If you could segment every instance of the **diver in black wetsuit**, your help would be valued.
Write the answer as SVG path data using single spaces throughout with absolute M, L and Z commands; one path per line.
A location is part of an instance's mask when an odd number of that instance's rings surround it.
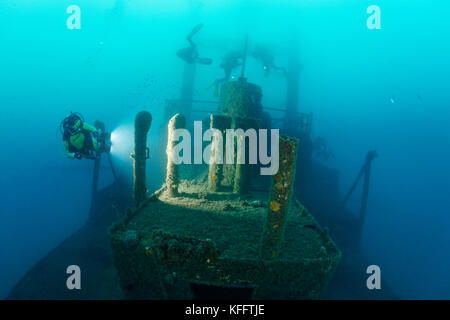
M 263 65 L 264 71 L 265 76 L 267 77 L 270 73 L 271 69 L 284 71 L 283 72 L 287 77 L 287 71 L 285 68 L 276 66 L 274 62 L 274 57 L 273 55 L 268 48 L 260 46 L 256 46 L 254 52 L 253 50 L 252 56 L 256 59 L 261 61 Z
M 212 85 L 208 87 L 208 89 L 214 86 L 215 88 L 215 96 L 219 95 L 218 94 L 218 88 L 220 83 L 225 82 L 230 80 L 232 71 L 236 68 L 242 65 L 243 54 L 241 52 L 235 51 L 230 51 L 223 57 L 222 62 L 220 66 L 224 71 L 225 74 L 223 78 L 215 80 Z
M 194 35 L 200 31 L 203 26 L 203 24 L 199 24 L 188 34 L 187 39 L 190 44 L 190 46 L 179 50 L 177 52 L 177 56 L 185 61 L 186 63 L 191 64 L 198 63 L 202 64 L 209 65 L 212 63 L 212 59 L 208 58 L 200 58 L 198 52 L 196 45 L 193 41 L 192 39 Z
M 224 57 L 220 66 L 224 71 L 225 73 L 225 77 L 221 79 L 219 79 L 216 81 L 224 82 L 229 80 L 231 76 L 231 72 L 236 68 L 242 65 L 242 61 L 240 60 L 244 57 L 243 56 L 241 52 L 233 51 L 229 51 Z
M 319 136 L 320 137 L 316 137 L 313 143 L 314 152 L 317 158 L 320 158 L 324 160 L 328 160 L 331 158 L 335 158 L 334 153 L 329 149 L 325 139 L 324 138 Z

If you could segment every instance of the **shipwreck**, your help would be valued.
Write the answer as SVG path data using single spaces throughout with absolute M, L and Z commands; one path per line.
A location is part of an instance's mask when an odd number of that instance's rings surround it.
M 135 193 L 136 209 L 129 212 L 111 227 L 110 236 L 114 262 L 125 297 L 135 299 L 175 299 L 220 298 L 261 299 L 318 299 L 324 291 L 329 280 L 341 257 L 341 253 L 326 231 L 320 227 L 309 211 L 293 195 L 293 188 L 299 144 L 295 137 L 279 136 L 279 171 L 270 178 L 270 184 L 260 176 L 257 166 L 248 164 L 220 164 L 213 161 L 201 166 L 175 164 L 170 157 L 174 143 L 172 137 L 174 129 L 186 127 L 186 118 L 181 114 L 176 114 L 169 121 L 166 133 L 169 137 L 167 145 L 167 164 L 166 181 L 163 186 L 149 197 L 145 197 L 145 137 L 150 127 L 151 116 L 145 112 L 136 115 L 135 160 Z M 223 84 L 217 112 L 209 116 L 210 127 L 222 131 L 232 128 L 262 128 L 267 127 L 261 105 L 261 89 L 244 78 Z M 213 136 L 211 149 L 215 150 Z

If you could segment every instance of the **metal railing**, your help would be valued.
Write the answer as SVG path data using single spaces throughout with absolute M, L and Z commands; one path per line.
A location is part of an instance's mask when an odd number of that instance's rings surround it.
M 165 114 L 166 119 L 168 119 L 172 116 L 177 113 L 183 113 L 184 108 L 183 105 L 189 104 L 193 106 L 191 110 L 192 113 L 203 114 L 213 113 L 217 112 L 217 108 L 209 110 L 208 109 L 198 108 L 194 105 L 213 105 L 217 106 L 219 103 L 218 101 L 210 100 L 194 100 L 172 99 L 166 99 Z M 274 123 L 278 122 L 285 123 L 287 120 L 295 122 L 297 130 L 309 135 L 311 134 L 312 124 L 312 113 L 305 113 L 297 111 L 290 111 L 290 115 L 289 118 L 285 116 L 284 117 L 276 118 L 275 117 L 271 119 Z M 274 111 L 284 113 L 288 112 L 287 110 L 279 108 L 267 107 L 263 107 L 263 111 Z

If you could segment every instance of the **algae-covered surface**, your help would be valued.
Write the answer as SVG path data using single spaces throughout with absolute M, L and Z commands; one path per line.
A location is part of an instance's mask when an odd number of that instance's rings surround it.
M 165 192 L 159 197 L 159 201 L 147 203 L 129 223 L 128 228 L 137 230 L 140 235 L 151 235 L 155 230 L 163 229 L 172 233 L 188 237 L 213 240 L 222 256 L 234 258 L 244 257 L 249 258 L 257 258 L 259 254 L 262 234 L 267 212 L 267 203 L 268 195 L 260 192 L 251 194 L 242 199 L 234 195 L 226 192 L 210 194 L 206 193 L 207 184 L 183 180 L 179 187 L 181 197 L 171 198 Z M 301 258 L 318 258 L 326 249 L 326 244 L 322 241 L 323 233 L 313 218 L 301 204 L 295 202 L 290 209 L 286 229 L 284 247 L 281 257 L 290 260 L 295 260 Z
M 320 297 L 340 257 L 340 253 L 326 232 L 322 230 L 308 211 L 297 201 L 292 201 L 288 214 L 286 227 L 281 250 L 279 255 L 270 260 L 266 260 L 261 257 L 261 248 L 263 232 L 268 210 L 267 206 L 268 192 L 251 192 L 243 197 L 228 191 L 211 193 L 207 192 L 207 182 L 203 180 L 182 180 L 179 185 L 179 197 L 172 197 L 165 191 L 157 192 L 137 210 L 128 214 L 124 219 L 113 226 L 111 230 L 111 242 L 114 254 L 114 261 L 121 280 L 121 286 L 127 297 L 150 299 L 190 299 L 196 296 L 192 285 L 196 283 L 217 287 L 251 288 L 253 298 L 264 299 L 316 299 Z

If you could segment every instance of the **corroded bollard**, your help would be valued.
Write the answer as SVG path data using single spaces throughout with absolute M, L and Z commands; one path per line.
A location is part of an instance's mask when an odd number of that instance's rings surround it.
M 175 164 L 174 161 L 173 147 L 176 145 L 177 141 L 174 141 L 175 130 L 185 128 L 186 120 L 184 116 L 180 114 L 177 114 L 171 118 L 168 125 L 168 141 L 166 151 L 168 160 L 167 165 L 166 186 L 168 191 L 168 195 L 175 198 L 178 194 L 179 174 L 178 168 L 178 164 Z
M 139 206 L 146 198 L 147 189 L 146 186 L 146 161 L 148 157 L 147 138 L 148 131 L 150 130 L 152 119 L 152 117 L 150 113 L 146 111 L 141 111 L 136 115 L 135 120 L 135 146 L 133 158 L 134 158 L 134 197 L 136 206 Z
M 285 136 L 279 137 L 279 168 L 278 173 L 274 175 L 270 193 L 268 213 L 264 230 L 261 255 L 263 259 L 272 259 L 279 255 L 283 239 L 286 220 L 289 208 L 289 205 L 292 192 L 295 175 L 298 143 L 297 139 Z
M 219 191 L 220 189 L 223 178 L 223 168 L 225 160 L 225 154 L 224 150 L 226 150 L 225 131 L 231 128 L 231 117 L 220 115 L 211 115 L 211 122 L 210 126 L 211 128 L 219 130 L 222 135 L 221 144 L 219 138 L 215 136 L 213 137 L 211 147 L 211 162 L 209 165 L 208 183 L 208 187 L 209 191 L 214 192 Z M 222 163 L 217 163 L 213 160 L 217 156 L 222 158 Z
M 247 118 L 236 118 L 234 124 L 235 130 L 241 129 L 245 132 L 249 129 L 254 129 L 254 141 L 251 137 L 251 133 L 248 139 L 248 144 L 245 140 L 245 136 L 236 136 L 236 143 L 236 157 L 234 177 L 234 181 L 233 192 L 240 194 L 245 194 L 249 192 L 250 178 L 254 172 L 253 168 L 255 167 L 256 161 L 254 163 L 250 163 L 251 154 L 251 147 L 255 150 L 254 159 L 256 160 L 257 156 L 258 131 L 259 125 L 259 119 Z M 239 163 L 238 159 L 239 157 L 239 144 L 241 143 L 245 145 L 244 151 L 245 155 L 244 159 L 244 163 Z M 250 144 L 255 144 L 252 146 Z

